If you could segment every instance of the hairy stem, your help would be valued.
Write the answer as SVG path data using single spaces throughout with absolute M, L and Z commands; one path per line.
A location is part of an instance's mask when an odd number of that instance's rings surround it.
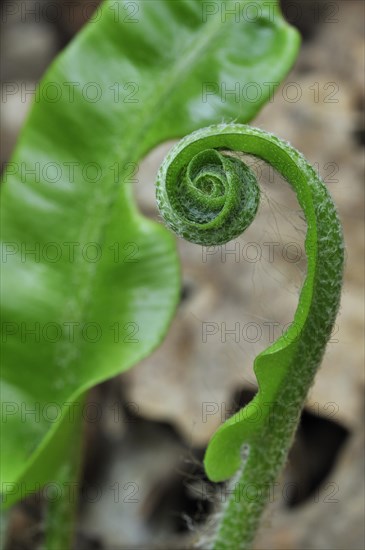
M 234 548 L 245 550 L 252 544 L 269 491 L 285 462 L 297 426 L 304 401 L 320 364 L 336 318 L 340 300 L 344 257 L 342 229 L 332 200 L 324 184 L 301 154 L 285 142 L 261 130 L 238 124 L 222 124 L 200 130 L 186 137 L 171 150 L 161 167 L 157 182 L 157 202 L 166 224 L 182 237 L 203 245 L 222 244 L 238 236 L 254 219 L 259 201 L 259 191 L 255 177 L 242 161 L 227 154 L 227 150 L 250 154 L 267 162 L 285 178 L 295 191 L 307 223 L 305 247 L 308 261 L 306 277 L 301 292 L 293 323 L 281 337 L 255 359 L 254 368 L 258 383 L 258 393 L 250 403 L 221 426 L 214 435 L 208 447 L 205 458 L 205 466 L 208 477 L 214 481 L 226 480 L 235 475 L 234 488 L 224 510 L 213 545 L 217 549 Z

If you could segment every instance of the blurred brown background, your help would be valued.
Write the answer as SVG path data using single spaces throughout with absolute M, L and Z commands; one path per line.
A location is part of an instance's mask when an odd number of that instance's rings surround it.
M 204 476 L 202 460 L 209 438 L 223 419 L 251 399 L 256 387 L 251 362 L 292 319 L 305 269 L 303 246 L 305 228 L 294 197 L 285 183 L 259 166 L 264 189 L 259 217 L 244 236 L 229 245 L 208 251 L 179 240 L 184 282 L 180 307 L 165 342 L 153 355 L 131 371 L 94 389 L 89 398 L 103 410 L 100 421 L 86 425 L 87 440 L 76 542 L 76 550 L 132 548 L 189 548 L 209 527 L 208 517 L 225 497 L 224 487 L 210 485 Z M 363 344 L 364 134 L 364 4 L 361 0 L 327 1 L 282 1 L 285 16 L 302 32 L 303 42 L 299 58 L 283 85 L 253 124 L 278 134 L 302 151 L 323 177 L 338 207 L 345 231 L 347 264 L 341 311 L 321 369 L 312 388 L 287 468 L 272 498 L 256 543 L 256 549 L 339 549 L 360 550 L 364 548 L 363 424 L 364 350 Z M 32 90 L 53 58 L 69 41 L 92 13 L 97 1 L 64 0 L 27 0 L 26 5 L 42 4 L 40 20 L 22 19 L 19 12 L 2 24 L 2 85 L 21 82 L 24 90 Z M 7 550 L 39 548 L 42 538 L 44 501 L 33 497 L 16 506 L 11 514 Z M 1 163 L 8 161 L 31 101 L 31 93 L 24 99 L 20 91 L 7 97 L 1 107 Z M 164 144 L 150 154 L 140 167 L 135 192 L 143 213 L 157 218 L 154 197 L 154 179 L 160 163 L 171 144 Z M 238 326 L 239 337 L 223 333 Z

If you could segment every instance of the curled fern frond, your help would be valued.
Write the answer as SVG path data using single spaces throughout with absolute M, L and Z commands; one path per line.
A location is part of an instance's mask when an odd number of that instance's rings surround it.
M 157 202 L 163 218 L 168 226 L 185 239 L 201 245 L 217 245 L 227 242 L 242 233 L 254 219 L 259 204 L 259 192 L 255 176 L 243 162 L 226 151 L 250 154 L 267 162 L 285 178 L 295 191 L 307 223 L 305 246 L 307 258 L 307 271 L 293 323 L 279 339 L 255 358 L 254 368 L 258 383 L 258 392 L 250 403 L 221 426 L 214 435 L 206 451 L 205 466 L 208 477 L 215 482 L 234 478 L 235 484 L 225 508 L 215 538 L 214 547 L 221 549 L 231 548 L 246 549 L 252 542 L 270 487 L 275 481 L 284 464 L 296 430 L 303 404 L 321 361 L 338 312 L 342 285 L 344 250 L 342 230 L 334 204 L 324 184 L 302 155 L 287 143 L 264 131 L 241 124 L 223 124 L 202 129 L 184 138 L 169 152 L 160 169 L 157 181 Z

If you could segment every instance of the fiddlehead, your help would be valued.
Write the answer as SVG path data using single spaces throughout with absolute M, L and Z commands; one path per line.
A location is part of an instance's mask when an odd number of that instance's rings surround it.
M 166 184 L 157 186 L 159 208 L 167 224 L 179 235 L 195 243 L 208 246 L 222 244 L 238 236 L 248 227 L 255 217 L 259 202 L 259 189 L 255 176 L 245 163 L 233 157 L 226 156 L 214 149 L 206 149 L 194 155 L 187 165 L 183 152 L 180 159 L 174 159 L 173 167 L 169 165 L 169 172 L 159 180 Z
M 259 194 L 255 178 L 250 170 L 240 161 L 227 155 L 226 150 L 251 154 L 266 161 L 282 175 L 294 189 L 307 222 L 305 247 L 307 256 L 307 272 L 292 325 L 276 342 L 255 358 L 254 367 L 259 389 L 253 401 L 219 428 L 209 444 L 205 458 L 205 468 L 210 479 L 214 481 L 226 480 L 235 474 L 233 492 L 225 507 L 214 543 L 215 548 L 247 548 L 252 542 L 270 486 L 276 479 L 286 459 L 305 398 L 320 363 L 338 311 L 342 282 L 343 260 L 343 240 L 341 226 L 332 200 L 325 186 L 301 154 L 285 142 L 261 130 L 238 124 L 222 124 L 200 130 L 182 139 L 169 153 L 159 171 L 157 182 L 157 200 L 160 211 L 167 225 L 179 235 L 193 242 L 206 245 L 221 244 L 235 237 L 251 223 L 257 210 Z M 254 499 L 246 490 L 250 485 L 255 491 Z

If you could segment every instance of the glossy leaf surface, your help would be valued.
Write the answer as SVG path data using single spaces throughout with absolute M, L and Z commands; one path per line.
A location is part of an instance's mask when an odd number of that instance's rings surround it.
M 248 122 L 271 95 L 273 83 L 278 84 L 294 60 L 299 42 L 297 33 L 284 22 L 275 3 L 257 1 L 258 17 L 245 17 L 246 2 L 203 2 L 199 0 L 105 2 L 97 15 L 55 61 L 40 84 L 36 99 L 4 178 L 2 193 L 3 293 L 2 327 L 3 333 L 2 372 L 2 481 L 7 505 L 55 476 L 71 441 L 80 396 L 93 385 L 126 370 L 150 353 L 163 338 L 175 309 L 179 292 L 179 266 L 173 238 L 164 227 L 142 217 L 136 209 L 131 190 L 140 159 L 154 146 L 167 139 L 179 137 L 209 123 L 232 120 Z M 228 16 L 224 9 L 239 9 L 238 17 Z M 255 99 L 246 86 L 250 82 L 257 91 Z

